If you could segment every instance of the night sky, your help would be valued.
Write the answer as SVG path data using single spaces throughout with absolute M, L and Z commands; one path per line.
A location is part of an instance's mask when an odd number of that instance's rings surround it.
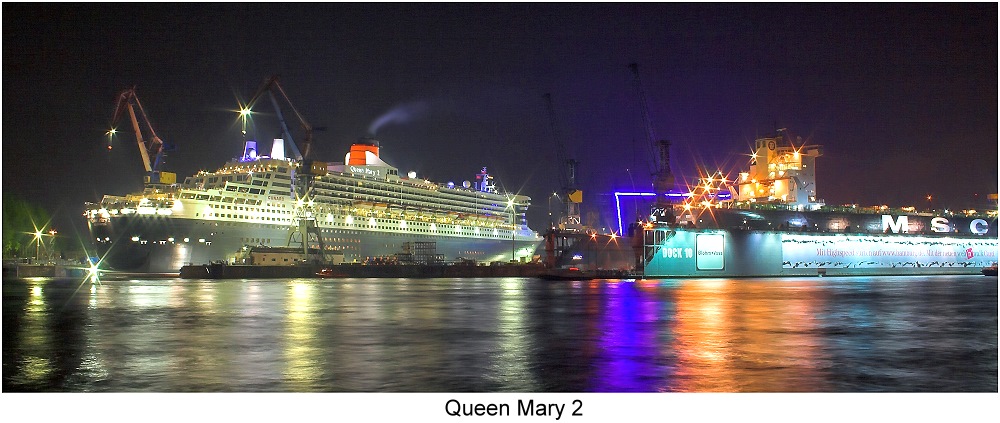
M 373 123 L 390 111 L 409 111 L 409 119 L 391 120 L 376 130 L 385 161 L 438 182 L 470 180 L 485 165 L 504 188 L 534 197 L 530 226 L 543 231 L 550 194 L 559 189 L 556 145 L 543 94 L 552 95 L 557 128 L 569 156 L 580 161 L 578 185 L 585 191 L 584 216 L 616 190 L 650 190 L 649 146 L 629 63 L 638 63 L 655 136 L 673 141 L 672 168 L 680 183 L 695 179 L 698 167 L 720 168 L 734 177 L 747 160 L 753 138 L 781 128 L 825 149 L 817 164 L 819 196 L 829 204 L 924 206 L 930 194 L 936 207 L 982 206 L 988 193 L 997 193 L 997 4 L 543 4 L 152 4 L 3 4 L 3 194 L 16 194 L 51 210 L 58 225 L 81 216 L 84 202 L 140 189 L 144 172 L 131 130 L 124 120 L 110 154 L 105 146 L 118 92 L 134 86 L 160 138 L 177 146 L 164 167 L 183 177 L 202 169 L 213 170 L 241 152 L 243 139 L 235 111 L 272 74 L 276 73 L 294 105 L 315 128 L 313 158 L 340 162 L 352 141 L 367 134 Z M 268 141 L 278 134 L 270 103 L 261 102 L 255 119 L 257 140 Z

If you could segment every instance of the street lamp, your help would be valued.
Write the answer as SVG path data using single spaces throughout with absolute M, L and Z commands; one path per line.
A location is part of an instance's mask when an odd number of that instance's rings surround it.
M 38 261 L 39 255 L 39 249 L 42 235 L 41 231 L 36 229 L 34 233 L 36 244 L 36 251 L 35 260 Z

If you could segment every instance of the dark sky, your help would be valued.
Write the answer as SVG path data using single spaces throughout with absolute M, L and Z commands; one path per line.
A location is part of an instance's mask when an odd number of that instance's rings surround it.
M 165 167 L 183 177 L 201 169 L 213 169 L 240 153 L 242 140 L 236 116 L 237 99 L 246 100 L 270 74 L 278 74 L 290 99 L 311 125 L 327 129 L 315 132 L 314 158 L 337 162 L 374 121 L 397 106 L 419 111 L 411 120 L 391 122 L 378 130 L 385 161 L 439 182 L 470 180 L 482 166 L 488 167 L 504 187 L 534 197 L 532 227 L 543 229 L 548 196 L 559 187 L 555 144 L 543 94 L 552 95 L 558 129 L 570 155 L 580 162 L 579 185 L 587 192 L 585 211 L 615 189 L 631 189 L 630 172 L 640 190 L 649 186 L 648 145 L 629 62 L 638 63 L 655 135 L 673 141 L 672 166 L 681 181 L 694 179 L 698 166 L 719 167 L 733 176 L 744 163 L 753 138 L 782 127 L 825 150 L 817 165 L 819 196 L 831 204 L 925 205 L 929 193 L 937 204 L 960 208 L 997 191 L 997 4 L 503 4 L 141 4 L 3 4 L 3 193 L 24 196 L 63 216 L 79 216 L 84 202 L 139 189 L 143 168 L 130 130 L 120 133 L 110 154 L 104 148 L 117 93 L 134 85 L 160 137 L 176 146 Z M 272 139 L 277 118 L 257 116 L 259 139 Z

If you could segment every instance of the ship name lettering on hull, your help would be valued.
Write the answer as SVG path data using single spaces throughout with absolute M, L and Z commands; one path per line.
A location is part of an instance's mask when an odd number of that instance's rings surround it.
M 375 169 L 365 168 L 350 166 L 350 170 L 354 173 L 358 173 L 376 177 L 380 176 L 380 171 Z
M 899 216 L 894 219 L 892 215 L 882 215 L 882 231 L 890 233 L 909 233 L 908 216 Z M 947 218 L 941 217 L 935 217 L 931 219 L 930 227 L 931 231 L 938 233 L 947 233 L 952 232 L 952 226 Z M 969 231 L 980 236 L 989 232 L 989 223 L 982 219 L 973 219 L 969 225 Z

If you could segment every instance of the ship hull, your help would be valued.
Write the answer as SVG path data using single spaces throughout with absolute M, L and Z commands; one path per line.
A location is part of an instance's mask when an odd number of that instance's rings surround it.
M 646 231 L 643 245 L 644 263 L 642 274 L 648 278 L 693 277 L 762 277 L 962 274 L 977 274 L 984 267 L 997 260 L 998 244 L 996 237 L 982 236 L 913 235 L 802 233 L 712 229 L 699 230 L 658 228 Z
M 774 276 L 975 274 L 997 260 L 997 219 L 962 216 L 902 215 L 836 212 L 802 212 L 774 210 L 713 209 L 691 219 L 697 224 L 674 227 L 654 226 L 649 228 L 633 225 L 619 238 L 592 241 L 587 237 L 559 251 L 554 261 L 556 267 L 578 266 L 582 269 L 631 269 L 648 277 L 769 277 Z
M 220 262 L 231 262 L 238 251 L 245 246 L 267 245 L 272 246 L 301 245 L 300 233 L 295 233 L 293 226 L 233 221 L 228 222 L 177 218 L 155 215 L 117 216 L 103 223 L 90 222 L 90 230 L 102 268 L 124 271 L 158 273 L 177 273 L 184 265 Z M 355 228 L 319 228 L 329 250 L 343 251 L 345 262 L 363 262 L 376 258 L 390 258 L 402 252 L 404 244 L 408 242 L 434 242 L 437 254 L 447 261 L 463 259 L 485 262 L 511 260 L 513 250 L 521 257 L 530 256 L 539 242 L 538 238 L 521 233 L 513 239 L 496 236 L 488 238 L 468 236 L 451 236 L 439 234 L 411 223 L 409 230 L 389 231 L 367 230 L 365 223 L 358 223 Z M 441 224 L 441 233 L 455 228 Z

